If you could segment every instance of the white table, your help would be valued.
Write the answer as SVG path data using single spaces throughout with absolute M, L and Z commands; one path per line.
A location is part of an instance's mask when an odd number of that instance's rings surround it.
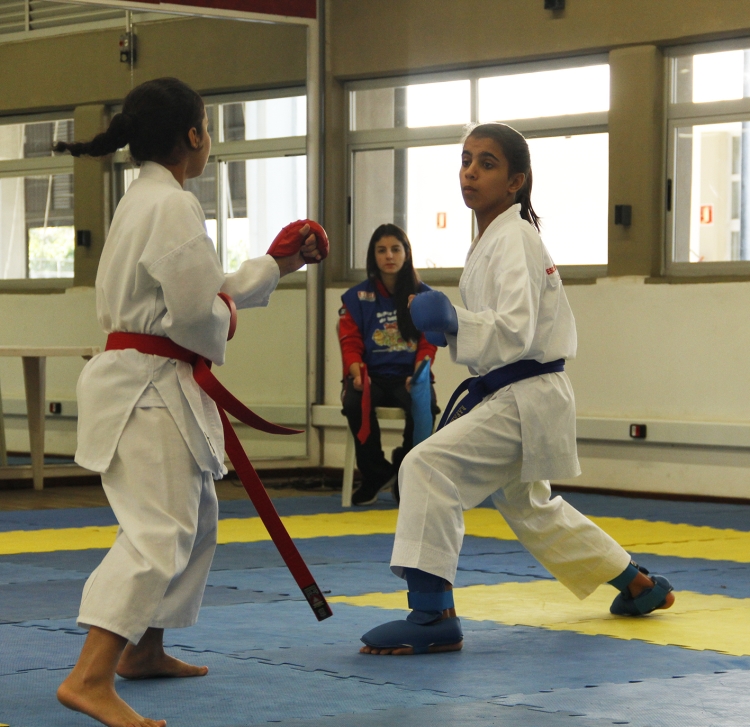
M 44 485 L 44 457 L 46 401 L 46 358 L 51 357 L 66 356 L 81 357 L 87 359 L 100 352 L 99 347 L 68 347 L 60 346 L 44 347 L 0 346 L 0 357 L 22 357 L 24 376 L 28 423 L 30 441 L 31 471 L 34 489 L 41 490 Z M 2 401 L 0 397 L 0 467 L 7 467 L 7 456 L 4 427 L 2 416 Z

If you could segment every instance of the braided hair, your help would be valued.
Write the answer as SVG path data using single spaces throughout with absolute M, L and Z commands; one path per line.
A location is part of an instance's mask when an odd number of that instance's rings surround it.
M 181 146 L 188 143 L 188 133 L 193 127 L 201 133 L 205 109 L 203 101 L 199 95 L 185 83 L 175 78 L 166 77 L 148 81 L 132 89 L 124 99 L 122 112 L 113 116 L 107 129 L 87 142 L 57 142 L 52 149 L 58 152 L 69 151 L 75 158 L 84 155 L 94 157 L 106 156 L 129 144 L 131 156 L 137 165 L 149 160 L 175 164 L 179 161 Z
M 521 204 L 521 217 L 529 222 L 539 231 L 540 227 L 540 218 L 534 210 L 531 203 L 532 177 L 529 148 L 526 140 L 520 132 L 505 124 L 497 122 L 492 122 L 473 125 L 462 138 L 462 143 L 470 137 L 490 139 L 496 142 L 501 148 L 508 162 L 508 177 L 520 173 L 525 174 L 525 181 L 523 185 L 516 193 L 515 202 Z

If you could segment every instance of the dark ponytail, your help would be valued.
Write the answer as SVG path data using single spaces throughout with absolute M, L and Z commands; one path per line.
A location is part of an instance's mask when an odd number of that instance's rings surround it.
M 132 158 L 139 164 L 146 161 L 158 161 L 175 164 L 179 159 L 182 145 L 189 143 L 188 132 L 195 127 L 201 134 L 205 110 L 201 97 L 186 84 L 175 78 L 158 78 L 144 83 L 131 90 L 124 100 L 122 112 L 114 115 L 107 130 L 87 142 L 57 142 L 52 149 L 58 152 L 68 151 L 75 157 L 83 155 L 95 157 L 105 156 L 129 145 Z
M 474 125 L 470 128 L 463 138 L 462 142 L 471 137 L 491 139 L 500 146 L 508 162 L 508 172 L 509 176 L 521 173 L 525 175 L 525 182 L 516 194 L 515 202 L 521 204 L 521 216 L 540 231 L 540 218 L 535 212 L 531 203 L 531 195 L 533 179 L 528 144 L 522 134 L 506 124 L 495 122 Z
M 375 245 L 384 237 L 395 237 L 403 246 L 406 254 L 404 263 L 396 278 L 395 291 L 393 295 L 397 316 L 397 325 L 402 338 L 406 341 L 418 342 L 421 334 L 412 321 L 408 306 L 409 296 L 417 294 L 420 286 L 420 278 L 413 265 L 412 249 L 408 237 L 403 229 L 394 224 L 387 223 L 379 226 L 374 232 L 369 243 L 366 258 L 366 267 L 368 278 L 372 280 L 382 280 L 375 256 Z

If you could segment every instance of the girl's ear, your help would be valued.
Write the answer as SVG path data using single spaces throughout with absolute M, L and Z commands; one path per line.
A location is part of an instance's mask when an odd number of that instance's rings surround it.
M 195 126 L 189 130 L 188 134 L 188 138 L 190 143 L 191 148 L 196 151 L 200 149 L 201 145 L 201 136 Z
M 517 173 L 510 178 L 508 188 L 510 192 L 515 193 L 519 191 L 524 185 L 526 180 L 526 175 L 522 173 Z

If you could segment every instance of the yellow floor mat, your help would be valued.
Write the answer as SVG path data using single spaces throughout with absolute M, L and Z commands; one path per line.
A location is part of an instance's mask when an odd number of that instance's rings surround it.
M 688 558 L 700 558 L 710 560 L 726 560 L 738 562 L 750 562 L 750 532 L 674 523 L 610 517 L 591 517 L 591 519 L 626 549 L 633 552 Z M 479 508 L 465 513 L 466 535 L 504 539 L 515 539 L 514 535 L 499 513 L 490 508 Z
M 677 557 L 750 562 L 750 532 L 691 525 L 607 517 L 591 518 L 629 551 Z M 282 518 L 293 538 L 334 537 L 351 535 L 392 534 L 395 530 L 397 510 L 382 510 L 288 516 Z M 116 526 L 0 532 L 0 554 L 107 548 L 111 546 L 117 530 Z M 515 536 L 496 510 L 481 508 L 465 513 L 466 535 L 514 541 Z M 218 543 L 255 542 L 270 539 L 258 517 L 222 519 L 219 523 Z
M 609 606 L 616 592 L 610 588 L 601 588 L 584 601 L 579 601 L 557 581 L 536 581 L 528 583 L 511 583 L 472 586 L 454 589 L 457 612 L 462 619 L 490 621 L 506 625 L 519 625 L 648 642 L 661 645 L 673 645 L 696 650 L 710 650 L 737 656 L 750 656 L 750 599 L 736 599 L 718 595 L 707 595 L 686 591 L 679 591 L 674 606 L 667 611 L 657 611 L 647 617 L 616 617 L 609 614 Z M 374 593 L 353 597 L 342 596 L 330 598 L 330 602 L 390 609 L 406 609 L 406 592 Z

